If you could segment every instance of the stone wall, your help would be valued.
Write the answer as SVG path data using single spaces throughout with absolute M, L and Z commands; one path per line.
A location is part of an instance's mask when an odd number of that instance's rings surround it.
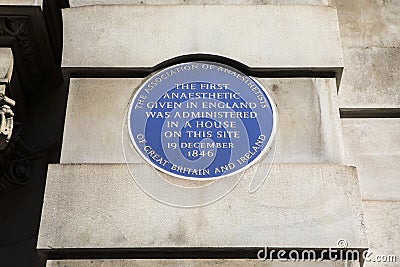
M 354 212 L 348 225 L 365 225 L 370 246 L 374 255 L 396 255 L 400 261 L 399 225 L 400 187 L 400 115 L 400 2 L 396 0 L 261 0 L 247 1 L 235 0 L 195 1 L 167 0 L 70 0 L 71 9 L 64 10 L 65 33 L 63 67 L 150 67 L 183 53 L 210 53 L 229 57 L 253 67 L 318 68 L 332 71 L 345 65 L 337 98 L 335 94 L 335 79 L 320 79 L 308 78 L 288 80 L 278 79 L 262 81 L 275 97 L 280 113 L 282 130 L 277 137 L 277 168 L 274 172 L 276 190 L 284 190 L 285 186 L 297 193 L 295 186 L 305 177 L 315 177 L 309 181 L 314 189 L 320 177 L 329 187 L 328 176 L 316 176 L 315 168 L 328 172 L 351 173 L 347 186 L 338 187 L 337 195 L 327 189 L 315 195 L 309 216 L 299 223 L 303 228 L 320 223 L 313 215 L 325 212 L 335 205 L 322 196 L 326 201 L 320 203 L 320 195 L 331 194 L 333 199 L 344 199 L 349 212 Z M 81 79 L 71 79 L 69 101 L 61 162 L 67 165 L 50 166 L 49 183 L 52 187 L 45 200 L 45 229 L 41 231 L 39 248 L 46 249 L 50 243 L 63 248 L 63 241 L 73 247 L 76 240 L 80 246 L 103 246 L 106 242 L 100 228 L 93 232 L 84 227 L 75 229 L 73 219 L 77 218 L 85 224 L 105 221 L 112 227 L 116 224 L 123 228 L 125 222 L 109 192 L 98 186 L 116 182 L 121 190 L 133 189 L 124 175 L 114 176 L 122 171 L 120 165 L 124 160 L 116 133 L 121 126 L 118 119 L 124 115 L 125 100 L 133 93 L 128 89 L 138 85 L 142 79 Z M 234 10 L 239 17 L 231 17 L 231 22 L 239 28 L 239 32 L 211 32 L 212 24 L 202 33 L 200 24 L 189 15 L 185 21 L 192 25 L 185 31 L 172 31 L 164 24 L 152 24 L 159 15 L 147 11 L 150 5 L 170 4 L 164 16 L 177 12 L 183 15 L 198 4 L 227 5 L 224 15 L 229 14 Z M 268 6 L 269 13 L 286 11 L 286 20 L 274 21 L 270 16 L 246 20 L 249 16 L 243 4 L 260 6 L 277 4 L 302 6 Z M 304 176 L 295 181 L 286 179 L 284 164 L 290 164 L 291 168 L 301 168 L 305 164 L 323 164 L 304 171 Z M 51 261 L 48 266 L 77 266 L 91 264 L 97 266 L 122 265 L 119 261 L 73 262 Z M 213 39 L 227 36 L 224 46 L 202 46 L 203 42 L 195 41 L 197 37 Z M 134 18 L 146 19 L 154 28 L 148 36 L 134 34 L 142 29 Z M 131 245 L 116 227 L 109 234 L 115 244 Z M 109 208 L 110 213 L 104 215 L 103 211 L 93 210 L 89 204 L 97 205 L 97 196 L 106 195 L 104 206 Z M 0 4 L 16 4 L 41 5 L 41 1 L 14 1 L 0 0 Z M 338 107 L 352 112 L 361 118 L 339 118 Z M 347 226 L 334 223 L 334 214 L 327 214 L 325 223 L 334 225 L 332 232 Z M 124 191 L 127 202 L 120 204 L 127 209 L 134 207 L 135 197 Z M 238 262 L 186 262 L 182 264 L 232 265 Z M 254 46 L 249 50 L 241 49 L 249 37 L 242 32 L 251 34 Z M 162 44 L 168 38 L 179 40 L 175 50 Z M 147 266 L 155 262 L 123 262 L 128 266 Z M 99 122 L 105 127 L 100 135 L 90 130 Z M 358 179 L 350 167 L 337 167 L 336 163 L 357 166 Z M 294 201 L 285 203 L 293 206 L 301 196 L 285 192 Z M 396 266 L 396 264 L 367 262 L 366 266 Z M 113 101 L 124 104 L 118 107 L 108 100 L 116 89 L 118 93 Z M 99 121 L 91 118 L 102 109 L 107 112 Z M 92 179 L 88 184 L 94 186 L 81 188 L 76 182 Z M 322 241 L 308 232 L 304 247 L 312 240 Z M 360 213 L 359 202 L 353 200 L 358 196 L 362 198 L 364 215 Z M 349 228 L 344 233 L 351 237 L 352 230 L 361 237 L 363 232 Z M 9 50 L 0 49 L 0 58 L 8 58 Z M 270 213 L 284 221 L 283 214 L 275 210 Z M 153 46 L 156 53 L 137 53 Z M 179 241 L 177 236 L 167 236 L 164 241 Z M 168 226 L 190 230 L 185 225 L 172 224 Z M 289 214 L 289 220 L 298 219 L 299 214 Z M 78 199 L 91 200 L 84 205 L 77 203 Z M 352 246 L 362 237 L 348 240 Z M 214 8 L 203 7 L 203 12 L 213 12 Z M 329 240 L 324 240 L 319 245 L 329 246 Z M 4 73 L 6 64 L 1 64 L 0 74 Z M 310 121 L 306 128 L 298 121 Z M 271 39 L 258 38 L 274 33 Z M 66 203 L 70 204 L 68 211 L 62 210 Z M 159 36 L 154 34 L 158 29 L 164 29 Z M 62 194 L 71 186 L 70 195 Z M 286 29 L 280 35 L 276 28 Z M 237 244 L 235 239 L 222 239 Z M 319 5 L 310 13 L 311 5 Z M 147 205 L 157 209 L 163 209 L 152 206 L 150 199 Z M 336 236 L 330 232 L 324 238 Z M 359 180 L 361 193 L 357 193 Z M 169 262 L 156 262 L 161 266 Z M 245 262 L 252 267 L 255 262 Z M 74 168 L 76 163 L 85 165 Z M 333 262 L 331 266 L 343 266 Z M 71 181 L 72 176 L 80 179 Z M 344 214 L 336 213 L 341 219 Z M 321 33 L 327 33 L 321 40 Z M 109 167 L 103 163 L 113 163 Z M 162 242 L 154 237 L 154 242 Z M 273 195 L 278 199 L 283 196 Z
M 205 5 L 203 4 L 212 5 L 218 4 L 223 5 L 230 5 L 235 4 L 240 5 L 247 4 L 245 5 L 260 4 L 275 4 L 282 5 L 286 4 L 299 5 L 328 5 L 328 0 L 163 0 L 165 1 L 159 0 L 70 0 L 71 7 L 75 7 L 91 5 L 107 5 L 111 4 L 118 5 L 188 5 L 192 4 L 197 5 Z
M 339 107 L 352 109 L 359 108 L 368 109 L 368 112 L 400 109 L 400 2 L 395 0 L 390 1 L 371 0 L 337 0 L 332 2 L 337 6 L 345 67 L 339 95 Z M 399 240 L 398 234 L 400 230 L 399 226 L 400 186 L 400 123 L 399 114 L 397 110 L 393 118 L 382 116 L 382 118 L 356 118 L 342 119 L 342 124 L 346 162 L 357 167 L 360 179 L 361 190 L 364 201 L 364 208 L 367 230 L 372 250 L 375 254 L 396 255 L 399 262 L 400 242 L 392 240 Z M 366 266 L 396 266 L 396 263 L 370 263 Z

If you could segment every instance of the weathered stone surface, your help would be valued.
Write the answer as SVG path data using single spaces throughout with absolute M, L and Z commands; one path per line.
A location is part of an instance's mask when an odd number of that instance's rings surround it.
M 187 0 L 70 0 L 70 6 L 73 7 L 104 4 L 111 5 L 109 4 L 130 5 L 146 4 L 150 5 L 183 4 L 206 4 L 210 5 L 215 4 L 278 4 L 311 5 L 327 5 L 329 1 L 325 0 L 249 0 Z
M 13 58 L 11 48 L 4 48 L 0 47 L 0 79 L 4 79 L 9 73 L 10 69 L 12 69 L 12 64 Z
M 330 68 L 343 66 L 336 10 L 328 6 L 263 5 L 145 5 L 136 6 L 122 5 L 100 5 L 63 9 L 64 40 L 63 59 L 62 67 L 152 67 L 168 59 L 187 54 L 212 54 L 230 58 L 252 67 L 325 67 Z
M 337 104 L 336 88 L 334 79 L 259 79 L 270 92 L 277 106 L 279 119 L 279 127 L 276 138 L 277 145 L 275 162 L 292 163 L 311 163 L 330 162 L 341 163 L 343 156 L 343 148 Z M 61 159 L 61 163 L 125 163 L 122 146 L 123 127 L 126 120 L 125 115 L 132 95 L 143 79 L 71 79 L 70 85 Z M 132 162 L 141 162 L 139 159 Z
M 343 48 L 345 64 L 345 69 L 343 74 L 339 92 L 339 106 L 345 108 L 400 108 L 400 48 Z
M 334 79 L 260 79 L 265 88 L 270 91 L 273 98 L 277 106 L 278 114 L 278 129 L 276 137 L 277 144 L 275 162 L 280 163 L 317 163 L 326 162 L 341 163 L 343 159 L 343 148 L 338 109 L 337 103 L 336 86 Z
M 346 163 L 357 167 L 363 199 L 370 200 L 394 200 L 399 201 L 400 199 L 400 137 L 400 119 L 342 119 L 343 135 L 346 159 Z
M 400 81 L 399 77 L 400 71 L 400 34 L 398 30 L 400 26 L 400 2 L 395 0 L 384 1 L 378 0 L 331 0 L 331 4 L 336 5 L 338 12 L 340 32 L 344 51 L 345 70 L 342 77 L 340 92 L 340 107 L 349 108 L 396 108 L 400 107 L 400 94 L 398 88 Z
M 122 141 L 123 127 L 126 120 L 125 115 L 127 111 L 129 103 L 134 91 L 141 83 L 143 79 L 71 79 L 67 107 L 67 113 L 65 122 L 61 163 L 121 163 L 125 162 L 122 146 Z
M 41 6 L 43 1 L 41 0 L 0 0 L 0 5 L 26 5 Z
M 396 201 L 363 201 L 363 206 L 365 222 L 369 243 L 371 255 L 370 256 L 371 261 L 365 262 L 365 267 L 392 267 L 399 266 L 400 256 L 400 202 Z M 393 259 L 389 260 L 388 256 L 395 256 L 395 262 Z
M 358 266 L 356 263 L 352 264 L 350 263 L 346 264 L 342 262 L 292 262 L 270 261 L 248 260 L 56 260 L 52 261 L 48 261 L 46 266 L 49 267 L 155 267 L 159 266 L 168 267 L 174 267 L 178 266 L 183 267 L 209 267 L 213 266 L 246 267 L 299 267 L 303 266 L 312 267 L 352 267 Z
M 38 249 L 75 248 L 122 248 L 145 247 L 246 247 L 269 246 L 275 247 L 322 248 L 335 247 L 338 239 L 342 238 L 346 239 L 350 247 L 367 247 L 366 243 L 356 169 L 347 166 L 323 164 L 274 164 L 266 182 L 253 194 L 248 194 L 248 186 L 250 175 L 246 175 L 232 191 L 220 200 L 208 205 L 195 208 L 179 208 L 163 204 L 147 195 L 136 185 L 125 164 L 83 164 L 79 165 L 49 165 L 38 243 Z M 136 164 L 136 171 L 149 178 L 158 174 L 143 164 Z
M 400 33 L 398 29 L 400 28 L 400 1 L 396 0 L 331 0 L 335 6 L 336 4 L 339 20 L 340 32 L 342 43 L 344 47 L 400 47 Z

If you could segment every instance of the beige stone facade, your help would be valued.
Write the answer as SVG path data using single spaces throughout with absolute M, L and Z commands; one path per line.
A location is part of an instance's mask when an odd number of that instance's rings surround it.
M 146 69 L 182 56 L 203 54 L 229 58 L 263 74 L 258 79 L 274 98 L 279 114 L 279 126 L 276 137 L 276 154 L 271 169 L 257 165 L 242 174 L 242 179 L 235 188 L 218 201 L 201 207 L 178 208 L 156 201 L 136 183 L 132 176 L 159 177 L 159 173 L 150 168 L 135 154 L 128 159 L 124 153 L 125 118 L 130 98 L 146 77 L 70 77 L 69 90 L 60 163 L 49 166 L 37 248 L 44 256 L 53 251 L 95 249 L 114 252 L 120 249 L 147 248 L 248 248 L 268 246 L 284 249 L 314 249 L 337 248 L 339 239 L 345 239 L 349 248 L 370 249 L 371 261 L 363 261 L 364 267 L 398 266 L 400 259 L 400 40 L 400 1 L 352 0 L 191 1 L 125 0 L 69 0 L 70 7 L 63 10 L 63 31 L 64 35 L 62 65 L 64 69 L 101 69 L 103 74 L 112 69 Z M 253 259 L 103 259 L 98 255 L 93 259 L 69 260 L 47 260 L 47 266 L 92 267 L 120 266 L 359 266 L 359 262 L 261 262 Z M 10 49 L 0 49 L 0 80 L 10 67 Z M 260 170 L 271 171 L 256 193 L 250 194 L 247 189 L 251 179 L 266 176 Z M 299 77 L 266 77 L 274 70 L 302 73 Z M 42 5 L 37 1 L 22 1 L 15 4 Z M 181 181 L 176 184 L 191 187 L 194 183 Z M 166 181 L 174 183 L 174 178 L 167 177 Z M 12 4 L 1 0 L 0 4 Z M 313 73 L 304 78 L 304 73 Z

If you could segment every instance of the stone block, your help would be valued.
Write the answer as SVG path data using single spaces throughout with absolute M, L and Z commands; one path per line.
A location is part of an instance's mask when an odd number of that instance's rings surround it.
M 365 222 L 371 255 L 370 256 L 370 261 L 365 262 L 365 267 L 392 267 L 399 266 L 400 256 L 400 202 L 396 201 L 363 201 L 363 206 Z
M 129 103 L 134 91 L 141 83 L 143 79 L 71 79 L 68 99 L 66 120 L 65 121 L 62 152 L 61 159 L 61 163 L 124 163 L 125 160 L 122 147 L 122 141 L 123 127 L 126 121 L 125 116 Z
M 195 208 L 182 208 L 166 205 L 154 199 L 142 191 L 135 183 L 125 164 L 79 164 L 77 165 L 50 165 L 49 167 L 37 248 L 43 252 L 48 252 L 54 249 L 81 248 L 98 248 L 113 249 L 126 248 L 201 247 L 210 249 L 220 247 L 240 247 L 319 248 L 337 247 L 337 239 L 346 239 L 349 248 L 367 248 L 362 216 L 361 201 L 358 186 L 358 181 L 355 168 L 330 164 L 274 164 L 266 182 L 253 194 L 248 193 L 248 185 L 252 175 L 245 175 L 231 192 L 217 201 L 207 205 Z M 150 179 L 157 173 L 143 164 L 135 164 L 135 171 Z
M 63 9 L 64 43 L 62 67 L 152 67 L 166 60 L 189 54 L 210 54 L 230 58 L 252 67 L 271 68 L 326 68 L 333 70 L 343 66 L 336 9 L 328 6 L 271 5 L 99 5 Z
M 400 168 L 399 164 L 400 160 L 400 119 L 395 118 L 389 119 L 377 119 L 369 118 L 367 119 L 341 119 L 342 125 L 346 163 L 357 167 L 359 176 L 362 195 L 363 199 L 368 200 L 375 200 L 400 201 Z
M 273 98 L 277 106 L 279 121 L 276 137 L 276 153 L 275 162 L 280 163 L 320 163 L 324 162 L 341 163 L 343 159 L 343 148 L 338 109 L 335 83 L 334 79 L 259 79 L 265 88 L 270 91 Z
M 342 77 L 339 93 L 339 104 L 341 108 L 400 108 L 400 92 L 399 88 L 400 80 L 400 48 L 343 48 L 345 67 Z
M 141 4 L 148 5 L 161 5 L 192 4 L 205 4 L 209 5 L 218 4 L 278 4 L 307 5 L 326 5 L 328 4 L 327 0 L 249 0 L 188 0 L 70 0 L 70 6 L 75 7 L 93 5 L 137 5 Z
M 279 124 L 276 139 L 277 145 L 275 162 L 288 163 L 313 163 L 330 162 L 341 163 L 343 158 L 343 148 L 337 104 L 336 88 L 334 79 L 259 79 L 270 92 L 277 106 L 279 119 Z M 122 145 L 123 127 L 126 121 L 125 114 L 128 108 L 130 99 L 135 90 L 141 83 L 143 79 L 71 79 L 70 85 L 61 159 L 61 163 L 125 163 Z M 132 162 L 140 162 L 138 158 Z
M 7 79 L 7 77 L 11 77 L 11 73 L 10 73 L 12 69 L 13 57 L 12 53 L 11 48 L 4 48 L 0 47 L 0 80 L 5 79 Z
M 340 33 L 343 47 L 399 47 L 400 43 L 400 33 L 398 29 L 400 28 L 400 18 L 399 14 L 400 10 L 400 1 L 396 0 L 332 0 L 336 6 L 339 19 Z
M 0 0 L 0 5 L 21 5 L 38 6 L 42 6 L 42 0 Z

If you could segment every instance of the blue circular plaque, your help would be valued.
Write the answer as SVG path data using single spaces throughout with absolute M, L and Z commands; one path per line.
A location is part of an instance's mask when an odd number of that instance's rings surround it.
M 169 67 L 154 74 L 143 83 L 134 94 L 129 107 L 128 120 L 128 129 L 132 143 L 140 155 L 149 163 L 160 171 L 176 177 L 193 180 L 209 180 L 225 177 L 242 171 L 256 162 L 267 152 L 273 139 L 276 126 L 276 113 L 274 105 L 269 95 L 256 80 L 227 65 L 210 62 L 190 62 Z

